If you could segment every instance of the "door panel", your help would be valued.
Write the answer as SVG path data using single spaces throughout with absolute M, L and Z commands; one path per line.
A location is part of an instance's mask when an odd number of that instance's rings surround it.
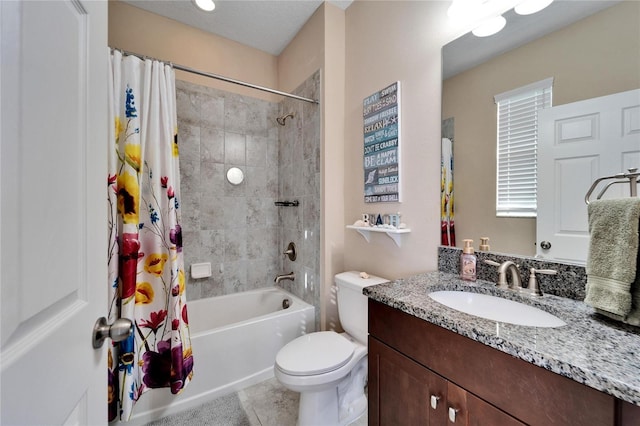
M 602 176 L 608 176 L 623 172 L 632 167 L 640 167 L 640 89 L 582 101 L 539 111 L 538 192 L 537 244 L 537 255 L 558 260 L 585 263 L 587 258 L 589 239 L 586 204 L 584 198 L 593 181 Z M 629 197 L 629 185 L 614 185 L 608 189 L 603 198 Z M 540 248 L 541 241 L 551 241 L 551 248 L 547 250 Z M 597 196 L 602 186 L 592 194 L 592 200 Z
M 0 155 L 1 219 L 0 278 L 2 319 L 0 356 L 1 424 L 106 424 L 106 358 L 104 349 L 94 350 L 91 343 L 91 333 L 95 320 L 106 313 L 106 191 L 107 84 L 106 2 L 54 1 L 30 1 L 26 2 L 0 2 L 1 30 L 1 140 Z

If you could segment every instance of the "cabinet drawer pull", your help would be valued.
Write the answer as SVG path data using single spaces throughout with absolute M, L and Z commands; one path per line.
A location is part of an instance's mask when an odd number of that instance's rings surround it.
M 456 415 L 459 411 L 458 409 L 451 407 L 449 407 L 448 412 L 449 417 L 449 421 L 452 423 L 455 423 L 456 419 Z
M 430 404 L 432 409 L 437 409 L 437 407 L 438 403 L 441 398 L 440 396 L 432 395 L 431 394 L 430 400 Z

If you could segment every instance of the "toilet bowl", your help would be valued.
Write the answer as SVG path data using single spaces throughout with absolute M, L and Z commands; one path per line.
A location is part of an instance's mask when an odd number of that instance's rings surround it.
M 389 281 L 378 277 L 367 276 L 363 278 L 359 272 L 352 271 L 336 275 L 336 282 L 338 293 L 338 311 L 345 333 L 337 333 L 333 331 L 325 331 L 307 334 L 295 339 L 283 347 L 277 355 L 274 370 L 275 377 L 281 384 L 289 389 L 300 393 L 298 425 L 303 426 L 317 425 L 322 426 L 346 425 L 354 421 L 367 411 L 367 400 L 364 390 L 367 378 L 367 298 L 361 293 L 364 287 Z

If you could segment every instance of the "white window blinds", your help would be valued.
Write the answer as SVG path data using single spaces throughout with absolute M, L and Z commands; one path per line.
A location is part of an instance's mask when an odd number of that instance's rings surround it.
M 550 78 L 494 96 L 497 107 L 497 173 L 496 212 L 497 216 L 527 217 L 536 217 L 537 165 L 538 120 L 537 111 L 543 108 L 551 107 L 553 78 Z

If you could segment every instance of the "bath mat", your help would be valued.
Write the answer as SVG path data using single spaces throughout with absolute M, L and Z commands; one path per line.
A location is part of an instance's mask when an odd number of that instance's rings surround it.
M 236 393 L 218 398 L 206 404 L 168 416 L 153 422 L 147 424 L 147 426 L 246 426 L 250 426 L 251 423 L 244 410 L 237 394 Z

